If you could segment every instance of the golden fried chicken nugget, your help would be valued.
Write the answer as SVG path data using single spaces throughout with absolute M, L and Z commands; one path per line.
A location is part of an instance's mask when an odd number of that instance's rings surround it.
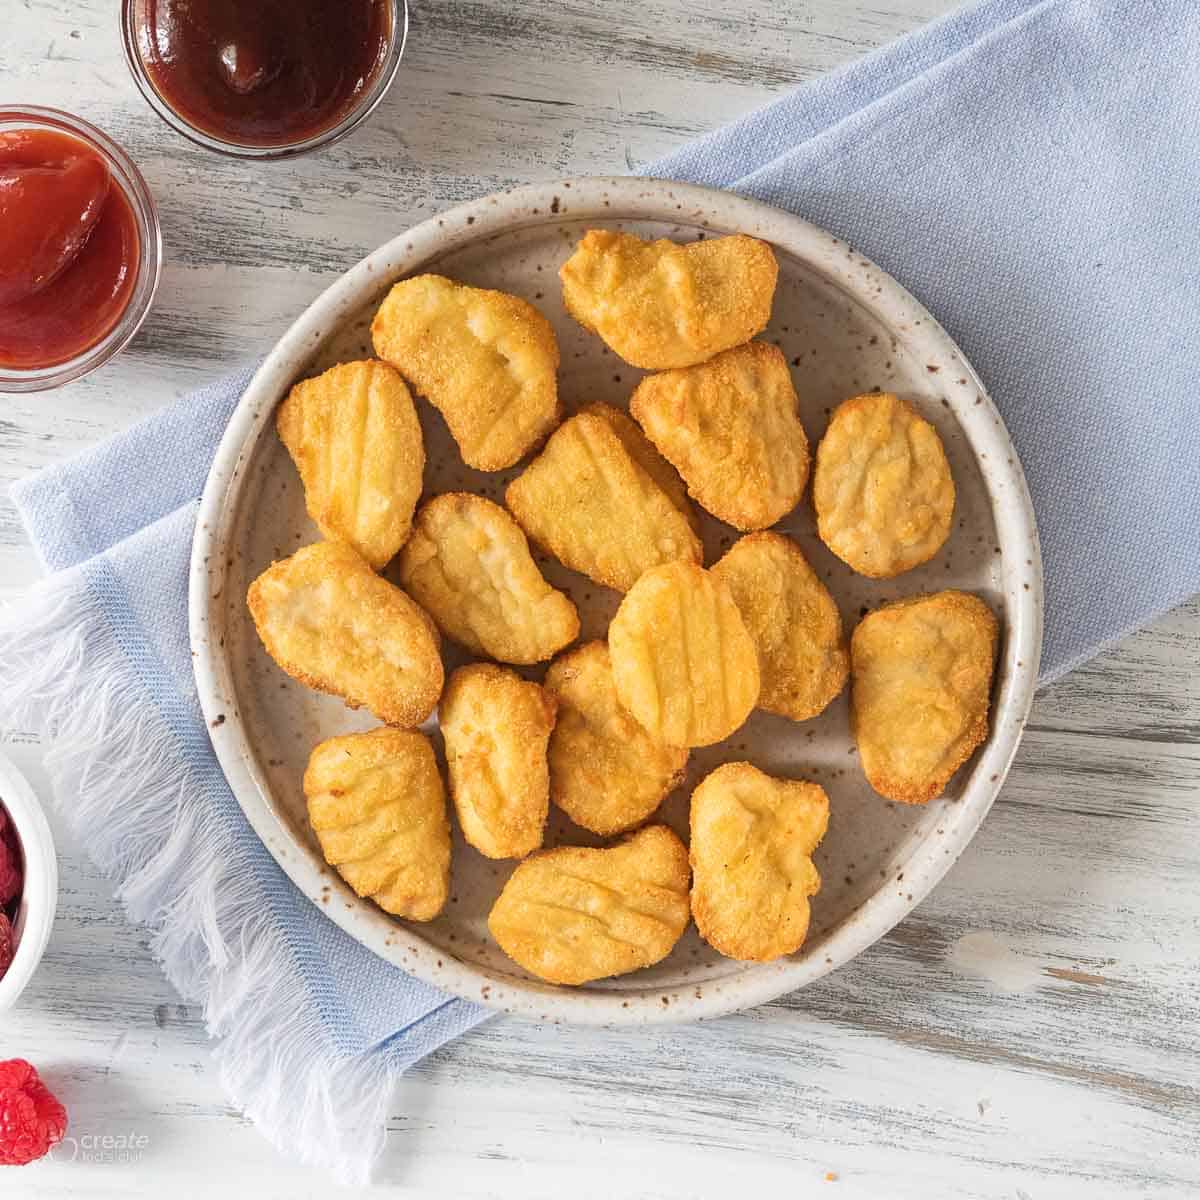
M 809 470 L 808 442 L 797 412 L 797 399 L 785 357 L 777 347 L 760 342 L 751 342 L 726 351 L 701 365 L 648 376 L 637 386 L 630 403 L 631 412 L 653 444 L 680 473 L 692 498 L 715 516 L 743 531 L 768 527 L 792 510 L 800 499 Z
M 902 600 L 876 610 L 862 619 L 851 638 L 851 723 L 864 773 L 873 789 L 885 798 L 906 803 L 925 803 L 939 796 L 952 775 L 987 738 L 990 688 L 998 640 L 998 621 L 984 602 L 969 593 L 952 590 Z
M 556 702 L 540 685 L 523 680 L 512 671 L 489 664 L 471 664 L 452 673 L 439 706 L 439 721 L 444 739 L 451 794 L 466 841 L 489 858 L 522 858 L 541 845 L 548 812 L 549 788 L 547 745 L 555 720 Z
M 624 415 L 598 404 L 565 421 L 553 434 L 541 454 L 506 488 L 506 503 L 525 533 L 567 566 L 604 585 L 622 591 L 628 590 L 642 573 L 653 566 L 679 559 L 701 562 L 703 550 L 691 514 L 677 488 L 668 488 L 664 482 L 670 465 L 660 460 L 650 471 L 645 464 L 658 455 Z
M 383 568 L 409 536 L 414 509 L 421 491 L 425 459 L 421 429 L 409 391 L 399 373 L 383 362 L 367 361 L 340 364 L 295 385 L 276 413 L 276 425 L 280 437 L 295 462 L 303 483 L 308 514 L 326 538 L 347 542 L 375 569 Z
M 430 921 L 440 913 L 449 895 L 451 844 L 445 796 L 432 745 L 420 732 L 378 727 L 370 732 L 332 738 L 319 744 L 311 754 L 303 781 L 310 822 L 325 857 L 359 896 L 369 897 L 388 913 L 418 921 Z
M 609 628 L 609 643 L 615 687 L 620 701 L 651 736 L 666 744 L 691 747 L 712 744 L 730 735 L 745 721 L 759 698 L 760 678 L 756 647 L 727 585 L 719 577 L 693 563 L 674 562 L 646 571 L 624 598 Z
M 366 707 L 385 723 L 406 727 L 419 724 L 431 713 L 443 688 L 443 671 L 436 629 L 425 613 L 403 591 L 379 577 L 355 551 L 340 542 L 323 542 L 304 547 L 285 560 L 275 562 L 250 585 L 247 601 L 260 639 L 269 654 L 284 671 L 312 688 L 340 696 L 350 708 Z
M 950 534 L 956 491 L 942 443 L 935 429 L 906 402 L 886 392 L 853 397 L 838 406 L 817 449 L 813 480 L 813 499 L 819 536 L 829 549 L 858 573 L 874 578 L 891 578 L 927 561 L 937 553 Z
M 589 230 L 560 270 L 565 307 L 582 326 L 597 333 L 621 358 L 635 366 L 651 370 L 691 366 L 752 338 L 764 328 L 769 320 L 778 271 L 775 255 L 768 243 L 740 234 L 681 244 L 664 239 L 649 242 L 630 234 L 601 230 Z
M 608 647 L 604 642 L 590 642 L 554 660 L 546 675 L 544 687 L 558 702 L 557 722 L 549 744 L 550 798 L 579 826 L 603 835 L 618 834 L 643 822 L 654 812 L 667 794 L 682 781 L 689 753 L 685 747 L 663 745 L 653 739 L 621 705 L 617 697 Z
M 784 535 L 769 531 L 750 534 L 738 540 L 710 570 L 728 586 L 757 649 L 761 683 L 758 706 L 798 722 L 819 714 L 843 690 L 849 671 L 849 661 L 840 615 L 833 598 L 808 563 L 799 547 Z
M 399 370 L 443 415 L 467 465 L 490 472 L 514 465 L 555 426 L 561 414 L 555 378 L 560 356 L 553 330 L 541 313 L 526 301 L 502 292 L 470 287 L 430 273 L 400 281 L 391 290 L 373 319 L 372 334 L 376 353 Z
M 597 402 L 584 407 L 580 412 L 600 417 L 608 423 L 632 459 L 668 497 L 694 530 L 699 531 L 699 525 L 695 511 L 688 497 L 685 484 L 676 470 L 658 451 L 635 421 L 625 412 L 608 404 Z
M 546 660 L 578 636 L 580 626 L 577 608 L 565 594 L 549 586 L 531 557 L 524 533 L 504 509 L 483 497 L 465 493 L 450 493 L 434 497 L 420 508 L 413 531 L 399 558 L 399 575 L 404 587 L 429 613 L 443 633 L 475 653 L 511 663 L 530 664 Z
M 491 910 L 487 925 L 502 950 L 529 973 L 552 983 L 576 985 L 649 967 L 667 956 L 684 932 L 689 920 L 687 850 L 676 834 L 662 824 L 645 827 L 614 847 L 599 849 L 566 846 L 537 853 L 516 868 Z
M 692 912 L 701 936 L 722 955 L 739 960 L 768 961 L 797 951 L 803 943 L 809 927 L 811 897 L 819 891 L 822 882 L 811 856 L 827 830 L 830 803 L 822 787 L 810 782 L 773 778 L 747 762 L 734 762 L 717 768 L 694 790 L 691 805 Z

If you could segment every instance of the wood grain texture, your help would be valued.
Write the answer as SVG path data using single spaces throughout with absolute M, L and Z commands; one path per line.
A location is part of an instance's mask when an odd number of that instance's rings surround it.
M 382 1181 L 407 1197 L 649 1197 L 673 1200 L 724 1194 L 866 1197 L 1180 1197 L 1200 1193 L 1200 1073 L 1195 1032 L 1200 1022 L 1200 601 L 1192 601 L 1041 695 L 1010 780 L 983 829 L 943 884 L 905 923 L 840 973 L 772 1005 L 705 1025 L 612 1033 L 493 1020 L 414 1069 L 397 1094 Z M 417 0 L 407 61 L 385 107 L 352 139 L 308 160 L 255 167 L 206 155 L 158 123 L 126 77 L 112 5 L 98 0 L 0 0 L 0 71 L 8 98 L 72 108 L 127 143 L 160 198 L 168 258 L 160 300 L 143 334 L 121 359 L 85 382 L 45 396 L 0 398 L 0 484 L 82 448 L 220 371 L 261 354 L 320 287 L 387 237 L 440 208 L 496 187 L 568 173 L 621 172 L 945 11 L 951 0 L 791 0 L 522 3 Z M 58 823 L 64 888 L 48 957 L 24 1004 L 0 1026 L 0 1058 L 20 1053 L 37 1062 L 70 1106 L 75 1137 L 132 1134 L 148 1139 L 135 1163 L 55 1162 L 0 1177 L 0 1197 L 328 1197 L 330 1185 L 281 1159 L 225 1101 L 210 1066 L 200 1013 L 178 1001 L 96 871 Z M 36 566 L 7 501 L 0 501 L 0 579 L 10 588 L 36 577 Z M 1 730 L 0 741 L 41 786 L 40 750 L 26 730 Z

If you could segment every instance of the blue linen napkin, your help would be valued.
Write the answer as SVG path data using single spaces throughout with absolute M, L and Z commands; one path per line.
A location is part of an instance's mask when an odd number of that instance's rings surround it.
M 1184 356 L 1199 334 L 1195 245 L 1200 189 L 1192 115 L 1200 109 L 1200 10 L 1179 0 L 1123 4 L 1092 0 L 991 0 L 961 11 L 654 165 L 648 173 L 732 188 L 796 211 L 846 236 L 914 290 L 956 336 L 992 391 L 1016 439 L 1034 495 L 1045 551 L 1048 605 L 1043 678 L 1053 677 L 1200 587 L 1200 446 L 1191 417 Z M 51 576 L 34 597 L 0 620 L 0 719 L 55 739 L 46 760 L 63 810 L 85 831 L 92 854 L 115 879 L 132 918 L 150 924 L 163 967 L 184 995 L 204 1004 L 223 1077 L 233 1099 L 286 1154 L 361 1181 L 381 1148 L 391 1082 L 400 1070 L 484 1017 L 482 1010 L 421 985 L 354 944 L 291 886 L 247 826 L 213 757 L 192 685 L 186 634 L 186 569 L 197 498 L 222 429 L 249 376 L 244 372 L 188 398 L 97 449 L 18 485 L 16 503 Z

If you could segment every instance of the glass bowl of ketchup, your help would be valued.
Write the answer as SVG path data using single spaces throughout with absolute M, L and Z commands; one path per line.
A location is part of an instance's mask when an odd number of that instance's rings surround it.
M 403 53 L 408 20 L 405 0 L 122 0 L 122 26 L 126 57 L 137 86 L 157 113 L 180 134 L 207 148 L 238 157 L 279 158 L 304 153 L 340 140 L 358 126 L 378 106 L 395 76 Z
M 0 392 L 33 392 L 75 380 L 108 360 L 130 341 L 147 315 L 158 283 L 161 260 L 161 235 L 153 198 L 140 172 L 122 149 L 91 124 L 57 109 L 0 106 Z

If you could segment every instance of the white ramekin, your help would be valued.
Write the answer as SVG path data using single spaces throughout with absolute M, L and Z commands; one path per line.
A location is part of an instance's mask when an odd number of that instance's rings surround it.
M 50 935 L 57 905 L 58 887 L 57 861 L 52 834 L 39 801 L 26 779 L 6 756 L 0 753 L 0 799 L 16 831 L 24 859 L 24 882 L 15 921 L 15 956 L 6 973 L 0 979 L 0 1013 L 11 1009 L 17 1002 L 38 967 Z

